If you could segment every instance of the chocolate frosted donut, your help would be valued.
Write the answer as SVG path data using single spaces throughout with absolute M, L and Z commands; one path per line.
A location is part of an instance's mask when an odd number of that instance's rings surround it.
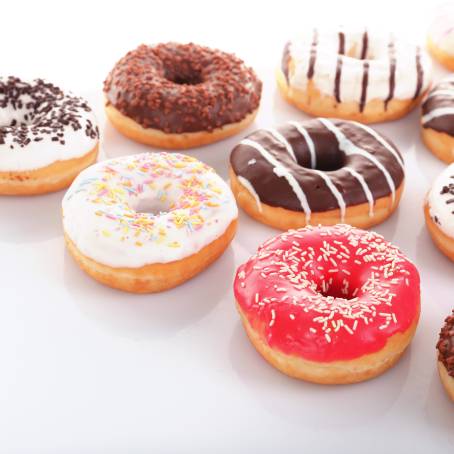
M 423 140 L 430 150 L 439 158 L 448 163 L 454 162 L 454 77 L 451 75 L 438 83 L 434 87 L 428 94 L 422 105 L 422 112 L 421 123 Z
M 434 87 L 429 93 L 422 105 L 422 123 L 424 128 L 428 128 L 454 136 L 454 77 L 451 76 L 444 79 L 436 85 Z
M 438 364 L 440 377 L 448 393 L 454 401 L 454 309 L 451 315 L 445 319 L 445 323 L 440 332 L 439 336 L 439 340 L 436 347 L 438 351 Z
M 401 155 L 394 145 L 374 130 L 359 123 L 319 118 L 301 122 L 292 121 L 275 129 L 261 129 L 248 136 L 233 149 L 230 160 L 231 165 L 232 187 L 240 205 L 256 219 L 278 228 L 296 228 L 308 224 L 332 224 L 344 222 L 361 227 L 367 227 L 383 221 L 398 204 L 404 179 L 404 165 Z
M 107 101 L 108 114 L 112 112 L 112 108 L 135 124 L 136 130 L 155 131 L 160 132 L 161 138 L 165 135 L 185 135 L 187 147 L 188 138 L 197 134 L 205 133 L 203 143 L 207 143 L 235 133 L 238 129 L 233 125 L 244 127 L 252 120 L 259 106 L 262 85 L 252 69 L 245 66 L 243 61 L 231 54 L 193 44 L 166 43 L 153 46 L 142 45 L 130 52 L 115 65 L 104 84 L 104 90 Z M 136 135 L 134 139 L 154 145 L 166 146 L 165 141 L 147 140 Z M 222 129 L 230 132 L 220 137 L 215 133 Z M 120 127 L 121 131 L 132 137 L 132 132 L 128 134 Z M 116 119 L 109 115 L 117 127 Z

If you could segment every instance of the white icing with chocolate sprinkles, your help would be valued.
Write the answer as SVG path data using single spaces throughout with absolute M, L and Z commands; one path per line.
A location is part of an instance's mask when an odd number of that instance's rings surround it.
M 64 92 L 53 84 L 40 79 L 29 82 L 23 81 L 16 77 L 0 78 L 0 171 L 25 171 L 44 167 L 60 160 L 66 160 L 80 157 L 89 152 L 94 148 L 99 138 L 99 131 L 93 112 L 84 99 Z

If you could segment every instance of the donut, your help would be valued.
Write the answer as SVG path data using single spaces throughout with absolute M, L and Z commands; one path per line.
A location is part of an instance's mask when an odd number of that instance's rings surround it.
M 445 323 L 440 332 L 438 342 L 436 347 L 438 351 L 438 369 L 441 381 L 447 392 L 450 398 L 454 401 L 454 309 L 452 314 L 445 319 Z
M 286 100 L 300 109 L 314 116 L 333 117 L 369 123 L 391 120 L 402 117 L 417 105 L 429 86 L 431 66 L 429 56 L 418 46 L 412 45 L 393 37 L 365 30 L 334 30 L 308 29 L 285 45 L 280 66 L 277 72 L 277 82 L 283 96 Z
M 108 286 L 133 293 L 159 292 L 176 286 L 195 276 L 220 256 L 229 244 L 235 234 L 238 213 L 234 198 L 227 184 L 208 166 L 194 158 L 180 154 L 161 152 L 127 156 L 98 163 L 81 172 L 67 192 L 62 202 L 64 234 L 68 250 L 83 270 L 96 280 Z
M 450 163 L 454 162 L 454 77 L 450 76 L 441 81 L 430 91 L 422 104 L 421 129 L 422 137 L 425 144 L 434 155 L 446 163 Z
M 420 312 L 420 281 L 417 269 L 399 250 L 378 234 L 339 224 L 335 226 L 308 227 L 283 233 L 265 242 L 252 257 L 239 267 L 234 282 L 234 292 L 237 308 L 249 339 L 261 355 L 278 370 L 292 377 L 322 384 L 335 384 L 354 383 L 375 377 L 395 364 L 411 341 L 416 329 Z
M 42 79 L 27 81 L 12 77 L 0 77 L 0 195 L 31 195 L 52 192 L 68 187 L 79 172 L 97 160 L 99 134 L 98 127 L 92 110 L 82 98 L 77 97 Z
M 230 176 L 231 186 L 238 203 L 250 216 L 263 223 L 282 230 L 302 227 L 306 225 L 330 225 L 345 223 L 362 228 L 368 228 L 385 220 L 398 206 L 404 183 L 404 162 L 397 148 L 387 139 L 366 125 L 349 121 L 320 118 L 303 121 L 291 121 L 277 128 L 263 129 L 254 132 L 241 141 L 232 151 L 230 158 Z
M 454 164 L 450 164 L 435 180 L 426 197 L 424 205 L 424 210 L 426 225 L 434 243 L 447 257 L 454 261 L 454 168 Z
M 454 29 L 453 25 L 454 21 L 454 11 L 452 6 L 444 9 L 433 21 L 429 29 L 427 40 L 427 46 L 430 53 L 437 61 L 449 70 L 454 71 Z
M 231 54 L 193 44 L 164 43 L 153 46 L 142 45 L 130 52 L 118 62 L 108 76 L 104 84 L 104 91 L 106 98 L 106 113 L 113 125 L 122 133 L 132 139 L 145 144 L 168 149 L 183 149 L 208 144 L 225 138 L 237 133 L 246 127 L 254 120 L 259 106 L 262 85 L 252 69 L 245 66 L 243 61 Z

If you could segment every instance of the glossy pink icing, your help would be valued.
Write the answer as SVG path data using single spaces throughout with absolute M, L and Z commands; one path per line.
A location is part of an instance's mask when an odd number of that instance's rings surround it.
M 355 359 L 363 355 L 376 352 L 383 348 L 388 338 L 397 333 L 406 331 L 419 316 L 420 308 L 420 280 L 418 270 L 397 248 L 375 232 L 368 232 L 345 225 L 309 227 L 284 233 L 265 242 L 247 262 L 239 267 L 234 284 L 234 291 L 237 302 L 253 327 L 258 328 L 264 326 L 264 335 L 268 344 L 284 353 L 315 361 L 324 362 Z

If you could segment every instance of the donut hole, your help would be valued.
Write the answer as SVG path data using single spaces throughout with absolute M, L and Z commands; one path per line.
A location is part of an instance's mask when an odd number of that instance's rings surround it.
M 340 298 L 347 300 L 350 300 L 356 297 L 353 295 L 354 289 L 350 281 L 348 286 L 344 286 L 343 278 L 341 282 L 334 278 L 334 281 L 330 284 L 325 281 L 320 283 L 317 287 L 318 292 L 325 297 Z
M 337 152 L 330 155 L 328 159 L 319 159 L 316 165 L 316 170 L 323 171 L 335 171 L 341 169 L 345 164 L 345 156 L 341 153 Z
M 338 170 L 342 168 L 346 165 L 346 156 L 343 152 L 338 149 L 325 149 L 320 151 L 317 155 L 315 170 L 326 172 L 329 171 L 334 171 Z M 299 163 L 301 165 L 306 168 L 305 164 Z
M 158 198 L 144 198 L 138 200 L 134 207 L 134 210 L 139 213 L 147 213 L 156 216 L 161 214 L 166 213 L 170 210 L 170 206 L 168 202 L 161 200 Z
M 172 68 L 165 68 L 165 72 L 164 77 L 168 80 L 178 85 L 196 85 L 200 84 L 204 81 L 200 69 L 192 67 L 192 66 L 187 64 L 183 64 Z

